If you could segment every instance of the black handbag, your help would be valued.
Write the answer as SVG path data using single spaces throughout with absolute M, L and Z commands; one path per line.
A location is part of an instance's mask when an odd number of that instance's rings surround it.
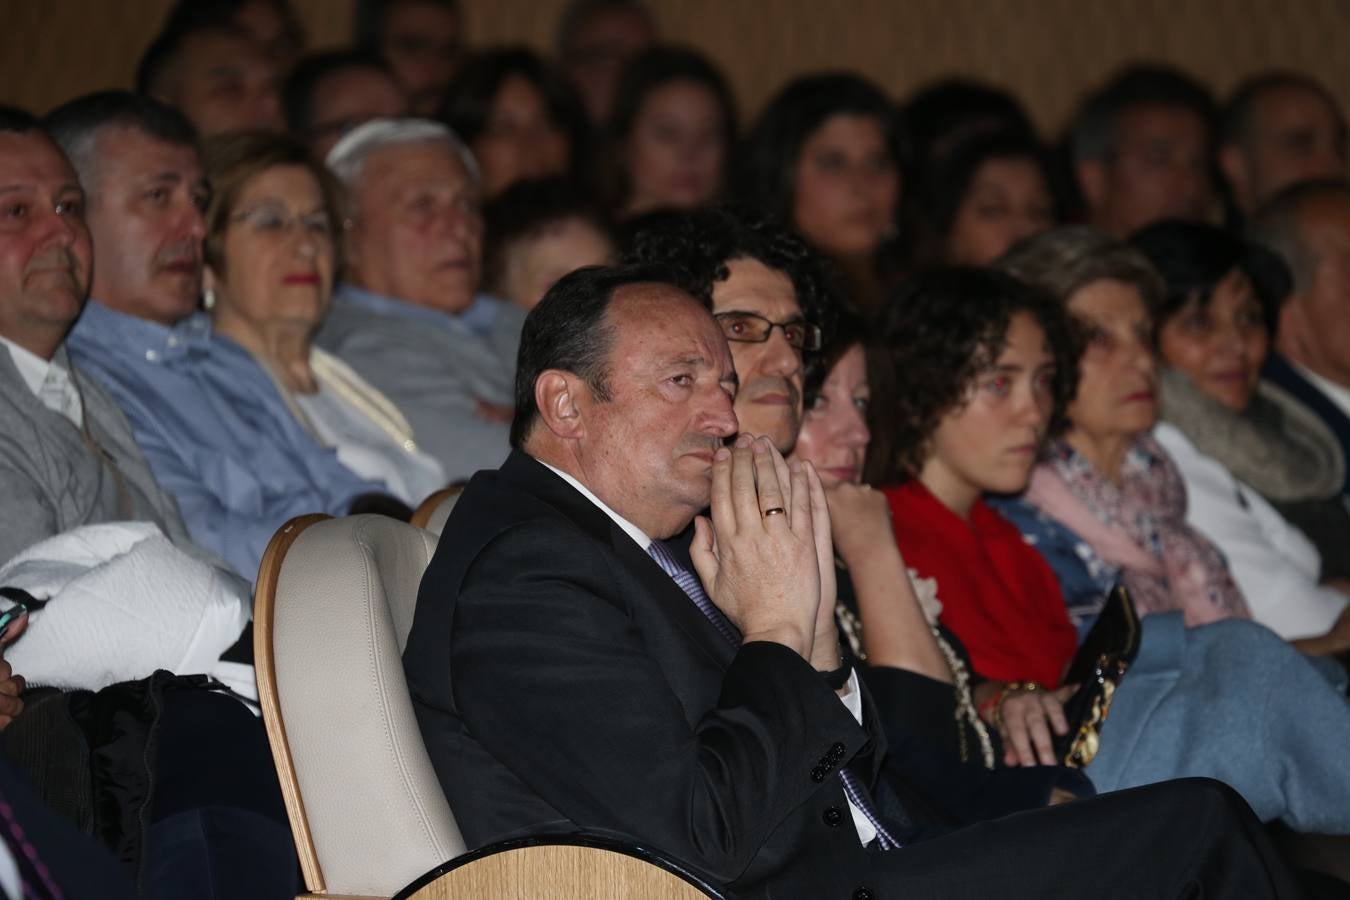
M 1055 753 L 1066 766 L 1080 768 L 1088 765 L 1097 754 L 1101 729 L 1108 715 L 1115 690 L 1138 654 L 1141 636 L 1140 621 L 1132 600 L 1123 584 L 1112 589 L 1099 616 L 1071 662 L 1062 683 L 1080 685 L 1065 704 L 1064 711 L 1069 727 L 1066 734 L 1055 739 Z

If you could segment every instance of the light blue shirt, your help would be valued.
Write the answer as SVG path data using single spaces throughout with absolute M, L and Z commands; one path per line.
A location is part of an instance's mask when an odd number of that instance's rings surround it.
M 508 408 L 513 404 L 516 357 L 525 314 L 521 308 L 480 293 L 463 312 L 451 314 L 344 284 L 339 289 L 315 342 L 341 359 L 397 406 L 411 424 L 417 445 L 440 463 L 449 482 L 467 480 L 477 470 L 498 467 L 509 453 L 509 425 L 492 414 L 492 407 Z
M 387 493 L 383 483 L 362 480 L 339 462 L 334 451 L 319 445 L 294 418 L 269 376 L 245 350 L 226 338 L 212 335 L 207 316 L 197 313 L 172 328 L 117 312 L 91 301 L 67 339 L 68 350 L 82 370 L 99 381 L 122 407 L 158 483 L 175 496 L 193 540 L 224 558 L 241 576 L 255 580 L 262 554 L 274 532 L 291 517 L 309 513 L 346 514 L 354 497 L 367 493 Z

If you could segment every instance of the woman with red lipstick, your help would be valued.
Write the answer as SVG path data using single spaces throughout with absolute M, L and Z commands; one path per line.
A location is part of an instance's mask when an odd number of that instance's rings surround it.
M 338 194 L 329 174 L 309 157 L 303 145 L 283 136 L 245 131 L 209 141 L 202 154 L 213 194 L 207 217 L 205 288 L 215 336 L 233 341 L 250 353 L 271 377 L 293 414 L 321 444 L 335 448 L 339 462 L 362 477 L 384 482 L 395 497 L 412 507 L 446 483 L 439 463 L 418 450 L 406 419 L 391 402 L 338 359 L 313 346 L 312 338 L 331 302 L 337 255 Z
M 1130 240 L 1149 259 L 1166 283 L 1152 308 L 1161 367 L 1161 421 L 1153 433 L 1178 464 L 1186 486 L 1189 522 L 1219 546 L 1258 619 L 1289 639 L 1325 634 L 1346 608 L 1350 582 L 1350 515 L 1341 499 L 1345 463 L 1334 433 L 1279 388 L 1260 380 L 1283 299 L 1291 287 L 1290 274 L 1278 256 L 1212 225 L 1187 222 L 1166 222 L 1147 227 Z M 1339 642 L 1350 647 L 1349 633 Z
M 1061 304 L 997 271 L 941 268 L 921 275 L 884 310 L 877 327 L 883 346 L 876 435 L 869 467 L 886 487 L 896 538 L 909 568 L 935 581 L 942 621 L 966 646 L 978 684 L 974 692 L 981 715 L 1002 739 L 1004 764 L 1026 766 L 1058 762 L 1051 739 L 1069 731 L 1062 704 L 1077 686 L 1061 683 L 1080 640 L 1054 568 L 985 497 L 1021 491 L 1036 464 L 1035 448 L 1067 425 L 1064 414 L 1077 404 L 1076 340 Z M 1185 776 L 1217 777 L 1241 792 L 1263 820 L 1281 819 L 1295 829 L 1350 834 L 1350 780 L 1344 776 L 1344 748 L 1350 740 L 1350 709 L 1338 686 L 1317 666 L 1265 628 L 1237 618 L 1186 629 L 1179 612 L 1145 616 L 1139 653 L 1117 687 L 1094 754 L 1083 770 L 1100 792 Z M 1083 562 L 1104 567 L 1080 541 Z M 864 632 L 877 626 L 864 613 Z

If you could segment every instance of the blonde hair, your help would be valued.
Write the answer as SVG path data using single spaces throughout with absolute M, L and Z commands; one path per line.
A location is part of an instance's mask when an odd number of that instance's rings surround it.
M 296 166 L 308 171 L 317 181 L 333 238 L 336 268 L 340 269 L 341 242 L 339 238 L 344 217 L 341 187 L 326 168 L 314 160 L 302 143 L 286 135 L 260 131 L 245 131 L 225 134 L 206 140 L 202 149 L 203 165 L 211 190 L 211 199 L 206 214 L 205 261 L 219 274 L 223 272 L 225 234 L 240 197 L 251 182 L 269 170 L 281 166 Z

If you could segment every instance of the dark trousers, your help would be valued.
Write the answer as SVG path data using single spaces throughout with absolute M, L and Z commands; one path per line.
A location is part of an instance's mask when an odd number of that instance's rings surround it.
M 894 898 L 1117 898 L 1290 898 L 1302 896 L 1254 814 L 1238 794 L 1219 781 L 1186 779 L 1104 795 L 1049 809 L 1022 813 L 961 829 L 945 836 L 892 851 L 871 853 L 873 884 L 849 887 L 855 900 Z M 841 889 L 841 900 L 851 894 Z
M 298 864 L 263 724 L 237 701 L 225 695 L 202 691 L 166 692 L 159 724 L 155 790 L 142 877 L 147 900 L 243 900 L 292 900 L 298 892 Z

